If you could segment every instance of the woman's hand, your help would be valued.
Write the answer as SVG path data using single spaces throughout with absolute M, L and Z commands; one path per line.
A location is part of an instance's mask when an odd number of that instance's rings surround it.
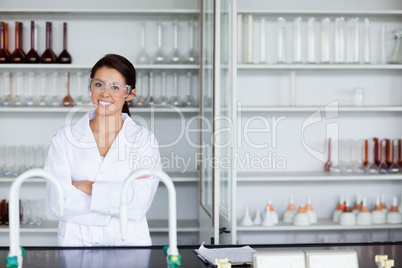
M 72 185 L 76 187 L 77 189 L 82 191 L 87 194 L 91 196 L 92 194 L 92 186 L 94 182 L 86 180 L 82 181 L 72 181 Z

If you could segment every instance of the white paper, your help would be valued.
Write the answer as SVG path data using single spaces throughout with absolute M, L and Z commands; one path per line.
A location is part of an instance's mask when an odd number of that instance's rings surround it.
M 211 263 L 215 264 L 215 259 L 218 258 L 226 258 L 228 259 L 230 263 L 251 263 L 252 261 L 252 254 L 257 251 L 253 249 L 249 246 L 238 247 L 224 248 L 215 248 L 209 249 L 205 247 L 203 242 L 199 249 L 199 254 Z

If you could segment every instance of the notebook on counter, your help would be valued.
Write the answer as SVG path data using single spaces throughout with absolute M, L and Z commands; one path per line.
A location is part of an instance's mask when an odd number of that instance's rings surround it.
M 220 258 L 227 258 L 232 265 L 232 266 L 236 266 L 251 265 L 252 263 L 252 259 L 253 253 L 257 251 L 253 249 L 249 246 L 238 247 L 212 248 L 206 248 L 203 242 L 199 248 L 200 249 L 195 249 L 194 252 L 198 257 L 202 261 L 212 267 L 217 267 L 215 263 L 215 259 Z

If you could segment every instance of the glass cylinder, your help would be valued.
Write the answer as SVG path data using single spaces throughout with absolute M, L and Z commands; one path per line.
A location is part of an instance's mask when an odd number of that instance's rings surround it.
M 243 16 L 242 14 L 238 14 L 237 17 L 237 57 L 237 63 L 239 64 L 243 63 L 243 40 L 244 42 L 243 35 Z
M 370 45 L 370 22 L 368 18 L 365 18 L 364 21 L 364 29 L 363 52 L 363 63 L 368 64 L 371 62 L 371 57 L 370 52 L 371 54 Z
M 347 40 L 347 63 L 356 64 L 358 64 L 360 60 L 359 59 L 359 18 L 352 18 L 348 20 L 347 25 L 348 29 Z
M 390 56 L 389 63 L 394 64 L 398 64 L 402 63 L 402 29 L 398 29 L 393 31 L 394 39 L 394 44 L 392 52 Z
M 309 18 L 307 22 L 307 63 L 312 64 L 316 63 L 316 20 L 313 16 L 312 18 Z
M 391 160 L 389 166 L 389 172 L 392 173 L 396 173 L 400 172 L 400 165 L 398 164 L 399 154 L 399 148 L 398 139 L 393 139 L 391 145 Z
M 246 23 L 245 30 L 245 36 L 246 34 L 245 41 L 245 63 L 248 64 L 253 64 L 253 35 L 254 37 L 253 30 L 254 27 L 253 22 L 253 15 L 249 15 L 246 15 L 245 22 Z
M 260 20 L 260 58 L 260 63 L 264 64 L 265 62 L 266 64 L 266 21 L 265 17 L 262 17 Z
M 302 61 L 302 19 L 303 18 L 299 17 L 295 19 L 293 25 L 293 62 L 296 63 L 301 63 Z
M 335 37 L 334 62 L 338 64 L 343 63 L 345 63 L 345 22 L 343 17 L 341 17 L 335 19 Z
M 278 40 L 277 47 L 278 51 L 277 52 L 277 63 L 281 64 L 286 63 L 286 21 L 284 18 L 280 17 L 279 17 L 277 21 L 277 42 Z
M 329 39 L 330 31 L 330 19 L 328 18 L 324 18 L 321 22 L 321 63 L 330 63 L 330 43 Z

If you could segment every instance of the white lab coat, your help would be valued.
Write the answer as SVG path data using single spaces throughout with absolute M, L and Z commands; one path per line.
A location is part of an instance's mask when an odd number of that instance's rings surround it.
M 47 183 L 47 193 L 50 212 L 59 219 L 58 240 L 59 246 L 96 246 L 101 245 L 110 246 L 129 245 L 133 246 L 152 245 L 146 218 L 146 213 L 150 207 L 159 183 L 159 178 L 151 177 L 135 180 L 128 190 L 129 223 L 127 227 L 128 231 L 125 241 L 121 239 L 119 218 L 102 212 L 106 209 L 119 207 L 122 185 L 131 172 L 139 168 L 160 169 L 160 157 L 156 139 L 152 133 L 147 129 L 137 125 L 127 114 L 123 113 L 122 118 L 125 122 L 104 159 L 100 155 L 93 133 L 90 128 L 89 121 L 94 118 L 95 111 L 90 111 L 75 124 L 61 127 L 52 139 L 45 165 L 45 169 L 55 174 L 62 184 L 65 196 L 64 212 L 63 216 L 60 215 L 57 191 L 52 183 Z M 92 189 L 92 197 L 72 186 L 72 181 L 80 181 L 89 180 L 94 182 Z

